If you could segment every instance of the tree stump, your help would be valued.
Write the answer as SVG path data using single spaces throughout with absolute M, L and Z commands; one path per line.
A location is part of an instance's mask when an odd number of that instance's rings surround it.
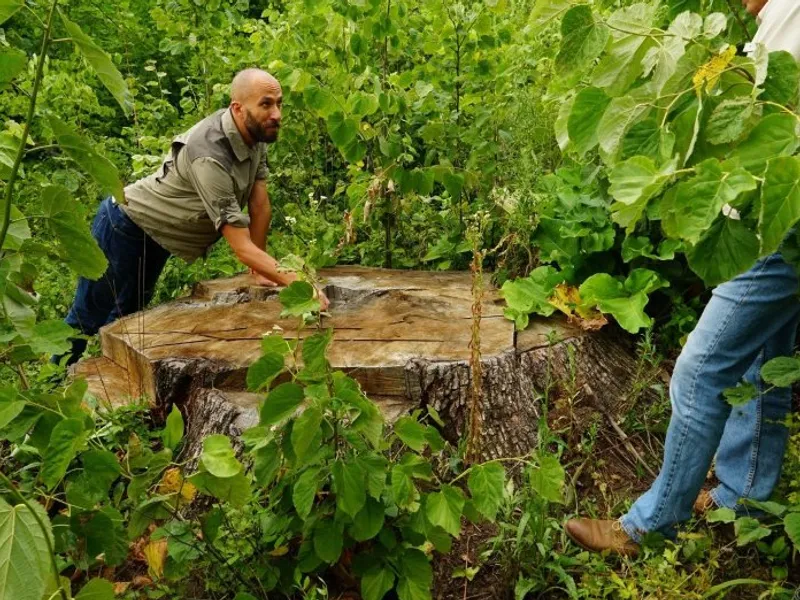
M 75 372 L 88 378 L 92 393 L 113 405 L 128 402 L 131 397 L 147 397 L 154 411 L 163 416 L 173 403 L 180 407 L 187 422 L 187 457 L 197 456 L 204 436 L 221 432 L 235 437 L 257 422 L 260 397 L 246 391 L 245 379 L 248 366 L 260 356 L 260 340 L 264 334 L 278 332 L 289 340 L 298 336 L 296 319 L 281 319 L 276 289 L 255 286 L 249 274 L 197 284 L 192 295 L 124 318 L 101 329 L 102 357 L 80 362 Z M 321 271 L 331 305 L 322 325 L 335 331 L 329 354 L 330 364 L 354 377 L 390 420 L 415 408 L 435 407 L 444 421 L 443 435 L 455 443 L 467 428 L 472 390 L 470 361 L 473 317 L 470 273 L 464 272 L 418 272 L 352 267 L 339 267 Z M 538 422 L 547 399 L 545 392 L 561 381 L 562 390 L 590 386 L 596 399 L 610 409 L 630 395 L 638 364 L 632 339 L 614 327 L 598 332 L 583 331 L 563 318 L 533 319 L 527 330 L 518 333 L 502 313 L 504 303 L 495 288 L 487 287 L 483 295 L 480 337 L 482 384 L 478 402 L 481 427 L 480 455 L 484 458 L 524 455 L 536 446 Z M 314 332 L 307 328 L 298 334 L 302 338 Z M 641 393 L 654 398 L 652 390 Z

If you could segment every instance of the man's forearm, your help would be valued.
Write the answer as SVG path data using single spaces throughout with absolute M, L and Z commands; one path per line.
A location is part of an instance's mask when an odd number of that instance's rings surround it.
M 278 271 L 278 263 L 275 259 L 254 244 L 254 243 L 247 247 L 241 248 L 236 253 L 238 259 L 245 265 L 257 273 L 278 284 L 283 286 L 288 285 L 297 279 L 294 273 Z
M 249 228 L 251 241 L 262 250 L 266 250 L 266 242 L 271 220 L 271 206 L 265 184 L 256 182 L 250 197 L 249 202 L 250 225 Z

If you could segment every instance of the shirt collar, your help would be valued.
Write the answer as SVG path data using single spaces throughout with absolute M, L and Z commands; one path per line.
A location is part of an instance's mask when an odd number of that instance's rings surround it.
M 252 157 L 253 152 L 257 150 L 257 146 L 250 148 L 245 142 L 233 118 L 230 108 L 227 108 L 223 114 L 221 119 L 223 131 L 230 142 L 237 159 L 241 162 Z

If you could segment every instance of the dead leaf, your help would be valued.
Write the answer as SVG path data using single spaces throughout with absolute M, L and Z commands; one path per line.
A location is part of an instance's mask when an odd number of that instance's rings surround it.
M 162 540 L 152 541 L 145 547 L 143 552 L 148 566 L 148 570 L 151 576 L 160 579 L 163 575 L 164 564 L 167 557 L 167 539 L 160 539 Z

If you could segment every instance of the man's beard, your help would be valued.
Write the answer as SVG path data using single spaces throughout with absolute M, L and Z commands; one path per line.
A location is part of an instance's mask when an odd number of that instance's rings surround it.
M 271 143 L 277 141 L 279 128 L 276 123 L 276 128 L 268 128 L 263 126 L 254 119 L 249 111 L 245 110 L 245 126 L 250 136 L 255 142 L 262 143 Z

